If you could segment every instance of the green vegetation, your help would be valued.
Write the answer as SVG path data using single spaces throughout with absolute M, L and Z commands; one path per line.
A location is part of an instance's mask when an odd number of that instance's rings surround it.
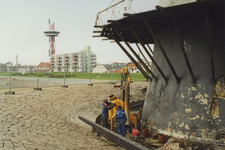
M 0 76 L 9 76 L 9 72 L 0 72 Z
M 95 73 L 91 73 L 91 79 L 106 80 L 120 80 L 121 76 L 121 74 L 119 73 L 101 73 L 103 74 Z M 83 79 L 90 79 L 90 73 L 86 73 L 74 72 L 72 75 L 71 72 L 66 72 L 65 75 L 66 78 Z M 56 72 L 52 72 L 50 73 L 38 73 L 38 76 L 41 78 L 64 78 L 64 73 Z M 146 79 L 144 77 L 141 73 L 132 73 L 130 74 L 132 81 L 136 82 L 140 82 Z M 21 73 L 13 73 L 15 72 L 11 73 L 12 76 L 25 77 L 37 77 L 37 73 L 25 73 L 24 75 Z M 7 72 L 0 72 L 0 76 L 9 76 L 9 73 Z

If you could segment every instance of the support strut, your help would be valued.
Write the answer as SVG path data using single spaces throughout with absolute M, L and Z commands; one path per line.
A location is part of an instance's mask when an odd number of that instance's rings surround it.
M 111 33 L 110 35 L 119 46 L 131 60 L 137 67 L 142 73 L 145 77 L 147 79 L 153 80 L 152 79 L 143 69 L 135 60 L 127 51 L 120 43 Z
M 210 57 L 211 65 L 212 75 L 212 79 L 213 83 L 216 81 L 215 78 L 214 63 L 213 53 L 212 42 L 210 29 L 209 20 L 208 14 L 208 10 L 205 10 L 205 15 L 207 28 L 209 43 Z
M 195 83 L 196 81 L 195 77 L 192 70 L 189 60 L 185 51 L 183 43 L 181 39 L 180 33 L 179 33 L 177 25 L 173 16 L 174 15 L 171 15 L 174 26 L 178 37 L 179 42 L 181 49 L 182 52 L 185 59 L 185 61 L 187 65 L 190 75 L 191 73 L 192 82 Z
M 143 43 L 133 29 L 130 25 L 128 25 L 130 29 L 136 38 L 142 46 L 143 47 L 145 51 L 148 55 L 152 61 L 154 65 L 155 65 L 159 72 L 162 76 L 167 83 L 167 78 L 166 77 L 158 65 L 154 59 L 148 51 L 146 47 L 145 47 Z
M 126 148 L 130 150 L 149 150 L 148 148 L 141 145 L 122 136 L 108 129 L 101 126 L 96 123 L 90 121 L 84 118 L 79 116 L 79 119 L 91 126 L 95 129 L 103 134 L 115 142 Z
M 124 41 L 127 46 L 135 56 L 145 69 L 148 73 L 150 73 L 155 80 L 157 80 L 157 78 L 153 73 L 145 64 L 136 53 L 133 49 L 123 37 L 118 33 L 116 29 L 114 29 L 114 30 L 119 37 Z
M 135 43 L 139 51 L 147 63 L 148 63 L 149 67 L 151 67 L 150 63 L 149 63 L 144 55 L 141 50 L 137 43 Z
M 148 44 L 146 44 L 149 49 L 153 55 L 153 50 L 151 48 Z
M 180 82 L 180 79 L 175 71 L 175 70 L 172 65 L 168 57 L 165 52 L 165 51 L 162 46 L 160 42 L 149 25 L 144 17 L 143 19 L 145 23 L 152 35 L 155 41 L 158 45 L 162 53 L 168 64 L 170 68 L 178 83 Z

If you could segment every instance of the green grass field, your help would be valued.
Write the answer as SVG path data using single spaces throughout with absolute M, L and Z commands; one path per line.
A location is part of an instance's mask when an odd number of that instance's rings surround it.
M 121 74 L 119 73 L 101 73 L 103 74 L 95 73 L 91 73 L 91 76 L 90 75 L 90 73 L 86 73 L 74 72 L 72 75 L 70 72 L 66 72 L 65 75 L 66 78 L 83 79 L 90 79 L 90 77 L 92 78 L 91 79 L 108 80 L 120 80 L 121 78 Z M 64 73 L 52 72 L 50 73 L 48 73 L 48 75 L 45 73 L 38 73 L 38 77 L 43 78 L 64 78 Z M 131 80 L 135 82 L 140 82 L 146 79 L 144 77 L 141 73 L 132 73 L 131 75 L 130 73 Z M 11 76 L 26 77 L 37 77 L 37 73 L 25 73 L 24 75 L 15 73 L 11 73 Z M 9 76 L 9 73 L 7 72 L 0 72 L 0 76 Z

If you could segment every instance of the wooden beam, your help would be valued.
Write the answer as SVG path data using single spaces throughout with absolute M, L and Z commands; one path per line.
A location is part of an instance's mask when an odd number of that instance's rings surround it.
M 93 31 L 93 33 L 102 33 L 102 31 Z
M 119 20 L 107 20 L 108 23 L 117 22 Z
M 104 36 L 99 35 L 95 35 L 91 37 L 94 37 L 92 38 L 99 37 L 106 37 Z
M 104 26 L 101 26 L 95 25 L 94 28 L 104 28 Z
M 136 14 L 124 13 L 123 16 L 132 16 Z
M 112 40 L 114 39 L 105 38 L 101 40 L 105 41 L 108 40 Z

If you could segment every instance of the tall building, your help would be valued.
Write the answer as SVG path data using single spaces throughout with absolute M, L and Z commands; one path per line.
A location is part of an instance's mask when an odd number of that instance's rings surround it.
M 70 72 L 74 71 L 79 72 L 89 72 L 93 70 L 96 65 L 96 54 L 93 53 L 95 52 L 91 52 L 91 48 L 92 47 L 88 46 L 79 52 L 72 53 L 60 54 L 57 55 L 53 54 L 50 61 L 50 66 L 53 66 L 50 68 L 50 72 L 59 72 L 63 71 Z
M 91 53 L 91 48 L 92 47 L 88 46 L 84 48 L 83 51 L 80 51 L 79 56 L 80 63 L 79 64 L 79 70 L 77 71 L 85 72 L 89 72 L 93 70 L 96 65 L 96 56 L 92 51 Z

